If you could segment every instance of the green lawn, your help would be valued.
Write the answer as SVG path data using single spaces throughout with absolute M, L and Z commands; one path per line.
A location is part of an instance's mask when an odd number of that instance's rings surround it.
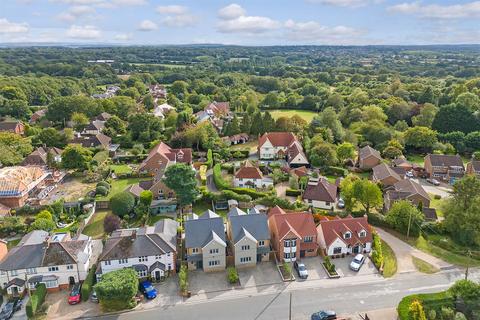
M 480 266 L 480 260 L 475 259 L 468 257 L 465 253 L 461 253 L 462 251 L 459 246 L 454 244 L 452 240 L 448 240 L 450 246 L 456 246 L 459 253 L 447 250 L 433 244 L 432 241 L 427 241 L 424 237 L 420 237 L 414 243 L 415 247 L 438 258 L 443 260 L 454 265 L 457 265 L 465 267 L 468 266 Z M 429 237 L 434 237 L 433 235 Z
M 17 239 L 9 241 L 8 240 L 7 247 L 9 250 L 17 245 L 21 240 L 21 238 Z
M 251 140 L 246 143 L 242 144 L 231 145 L 230 148 L 231 151 L 242 150 L 246 150 L 255 151 L 257 150 L 258 142 L 257 140 Z
M 309 123 L 311 122 L 315 115 L 319 114 L 318 113 L 313 111 L 299 110 L 283 109 L 285 110 L 269 110 L 269 111 L 274 119 L 276 120 L 281 117 L 292 117 L 293 115 L 297 115 L 299 116 Z
M 75 222 L 68 226 L 63 228 L 58 228 L 53 231 L 53 232 L 58 233 L 65 233 L 70 232 L 72 228 L 74 228 L 78 226 L 78 222 Z
M 429 194 L 431 200 L 430 201 L 430 207 L 436 209 L 437 215 L 438 217 L 442 217 L 444 216 L 442 208 L 443 202 L 444 204 L 444 199 L 435 199 L 434 194 Z
M 112 181 L 111 185 L 111 189 L 110 193 L 106 196 L 99 197 L 96 199 L 102 201 L 109 200 L 110 200 L 112 196 L 125 190 L 127 187 L 137 183 L 144 180 L 148 180 L 149 179 L 141 178 L 129 178 L 125 179 L 116 179 Z
M 382 240 L 381 242 L 382 244 L 382 250 L 384 258 L 383 276 L 386 278 L 391 277 L 397 272 L 397 261 L 396 256 L 392 249 L 391 248 L 386 242 Z
M 368 172 L 362 172 L 352 173 L 358 176 L 359 178 L 364 179 L 368 179 L 370 177 L 371 173 L 372 172 L 366 171 Z
M 414 265 L 418 271 L 427 274 L 431 274 L 439 272 L 440 270 L 427 262 L 423 260 L 412 256 L 412 261 Z
M 212 205 L 210 201 L 205 201 L 202 200 L 195 202 L 193 205 L 192 211 L 196 214 L 198 215 L 202 215 L 205 211 L 210 210 L 212 210 Z M 228 210 L 215 210 L 216 213 L 221 216 L 225 218 L 228 212 Z
M 124 174 L 131 173 L 132 171 L 131 167 L 126 164 L 122 164 L 118 165 L 111 165 L 110 167 L 113 172 L 118 175 L 119 174 Z
M 85 226 L 82 233 L 95 239 L 99 239 L 103 237 L 104 235 L 104 221 L 107 215 L 111 214 L 111 210 L 98 210 L 94 215 L 90 221 L 88 225 Z

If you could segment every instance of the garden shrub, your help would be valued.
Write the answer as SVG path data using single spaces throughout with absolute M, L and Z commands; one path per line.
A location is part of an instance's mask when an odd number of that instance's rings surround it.
M 111 189 L 111 185 L 106 181 L 101 181 L 97 183 L 96 187 L 102 186 L 103 187 L 107 188 L 109 190 Z
M 119 193 L 118 193 L 113 196 L 110 201 L 110 205 L 113 213 L 121 217 L 122 217 L 132 212 L 135 204 L 135 199 L 133 195 L 128 192 L 124 191 Z
M 233 267 L 228 267 L 227 270 L 227 277 L 228 281 L 230 284 L 234 284 L 238 283 L 239 279 L 238 273 L 236 269 Z
M 299 196 L 303 193 L 302 192 L 301 190 L 297 190 L 288 188 L 286 191 L 286 196 L 290 196 L 295 197 Z
M 26 311 L 28 318 L 33 318 L 44 302 L 46 297 L 47 291 L 45 284 L 41 283 L 36 286 L 35 292 L 31 295 L 31 296 L 26 306 Z
M 454 304 L 454 298 L 445 291 L 441 292 L 428 294 L 415 294 L 404 297 L 400 302 L 397 308 L 398 314 L 400 320 L 408 320 L 412 319 L 410 313 L 409 307 L 413 301 L 418 300 L 423 306 L 427 314 L 429 314 L 431 310 L 435 310 L 437 314 L 443 314 L 443 308 L 453 308 Z M 442 318 L 443 319 L 449 319 L 447 318 Z
M 238 187 L 234 188 L 230 188 L 230 190 L 238 194 L 249 195 L 251 198 L 256 199 L 261 198 L 266 196 L 268 195 L 264 192 L 261 192 L 254 190 L 256 189 L 245 188 L 241 188 Z
M 109 191 L 106 187 L 102 186 L 97 186 L 95 192 L 97 194 L 104 196 L 108 195 Z
M 134 308 L 136 304 L 134 298 L 138 290 L 138 282 L 139 284 L 137 273 L 131 267 L 110 272 L 103 275 L 101 281 L 97 283 L 94 287 L 103 310 L 106 311 L 116 311 Z
M 442 198 L 441 195 L 435 194 L 434 197 L 434 199 L 439 200 Z
M 344 177 L 348 175 L 348 170 L 340 167 L 330 166 L 324 170 L 325 174 L 330 175 L 338 176 L 340 177 Z
M 228 199 L 232 199 L 236 200 L 240 202 L 248 202 L 252 201 L 252 197 L 248 195 L 240 194 L 230 190 L 223 190 L 221 194 L 222 194 L 222 197 Z
M 214 160 L 213 159 L 213 153 L 211 149 L 208 149 L 207 154 L 207 160 L 204 164 L 209 168 L 212 168 Z
M 213 168 L 213 179 L 216 186 L 219 190 L 223 190 L 228 189 L 231 187 L 229 183 L 223 179 L 222 174 L 222 169 L 220 164 L 216 164 Z
M 188 290 L 188 270 L 186 265 L 182 265 L 178 274 L 179 283 L 180 291 L 184 293 Z
M 89 298 L 94 284 L 95 278 L 96 265 L 93 265 L 90 270 L 87 276 L 82 285 L 81 289 L 81 293 L 82 301 L 87 301 Z
M 384 258 L 382 248 L 381 239 L 379 235 L 375 232 L 371 235 L 373 235 L 372 260 L 376 267 L 379 269 L 383 266 Z

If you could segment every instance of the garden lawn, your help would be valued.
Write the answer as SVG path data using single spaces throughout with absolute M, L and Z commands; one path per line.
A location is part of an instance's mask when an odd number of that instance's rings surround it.
M 301 110 L 284 109 L 280 110 L 268 110 L 271 114 L 274 119 L 276 120 L 281 117 L 289 117 L 289 118 L 295 115 L 299 116 L 307 122 L 310 123 L 313 119 L 315 115 L 318 115 L 318 113 L 313 111 Z
M 9 250 L 17 245 L 21 240 L 21 238 L 13 240 L 7 242 L 7 247 Z
M 441 248 L 435 245 L 431 242 L 420 236 L 414 243 L 415 247 L 438 258 L 443 260 L 454 265 L 457 265 L 465 267 L 468 266 L 472 267 L 475 266 L 480 266 L 480 260 L 478 260 L 471 258 L 466 255 L 466 252 L 462 254 L 458 254 L 454 252 Z M 450 240 L 453 246 L 453 241 Z M 460 247 L 457 249 L 461 251 Z
M 434 194 L 429 194 L 431 200 L 430 201 L 430 207 L 436 209 L 436 212 L 438 217 L 442 217 L 444 216 L 442 208 L 443 202 L 444 204 L 444 199 L 435 199 Z
M 231 145 L 230 148 L 231 151 L 244 150 L 250 150 L 250 152 L 255 151 L 257 150 L 258 142 L 257 140 L 252 140 L 242 144 Z
M 383 275 L 385 278 L 392 277 L 397 271 L 397 260 L 395 254 L 391 248 L 386 242 L 382 240 L 381 242 L 382 244 L 382 250 L 384 257 L 384 262 Z
M 125 179 L 118 179 L 112 180 L 111 185 L 111 189 L 110 193 L 106 196 L 98 197 L 97 200 L 104 201 L 110 200 L 112 196 L 116 194 L 126 190 L 128 186 L 130 186 L 144 180 L 148 180 L 149 179 L 141 178 L 129 178 Z
M 407 160 L 418 165 L 419 165 L 423 167 L 424 163 L 424 159 L 425 155 L 417 154 L 409 154 L 411 155 L 407 155 Z
M 67 226 L 67 227 L 62 228 L 58 228 L 53 231 L 55 233 L 65 233 L 70 232 L 72 228 L 78 227 L 78 222 L 74 222 L 76 223 L 72 223 L 72 224 Z
M 99 209 L 94 215 L 88 224 L 84 228 L 82 233 L 95 239 L 99 239 L 103 237 L 105 232 L 104 229 L 104 221 L 107 215 L 111 214 L 111 210 L 104 210 L 100 211 Z
M 195 214 L 200 215 L 204 213 L 204 212 L 208 210 L 212 210 L 212 205 L 210 201 L 198 200 L 193 205 L 192 210 Z
M 412 256 L 412 261 L 414 265 L 418 271 L 427 274 L 431 274 L 439 272 L 440 270 L 427 262 L 423 260 Z
M 132 172 L 132 171 L 131 167 L 126 164 L 122 164 L 118 165 L 111 165 L 110 167 L 113 172 L 118 175 L 121 174 L 127 174 Z

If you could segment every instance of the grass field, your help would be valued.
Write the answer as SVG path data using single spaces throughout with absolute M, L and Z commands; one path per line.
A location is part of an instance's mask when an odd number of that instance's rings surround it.
M 480 260 L 478 260 L 468 257 L 465 253 L 461 254 L 441 248 L 435 245 L 431 241 L 427 241 L 424 237 L 420 237 L 414 243 L 415 247 L 438 258 L 443 260 L 454 265 L 457 265 L 465 267 L 468 266 L 472 267 L 475 266 L 480 266 Z M 450 240 L 453 246 L 453 241 Z M 429 237 L 434 237 L 433 235 Z
M 438 217 L 442 217 L 444 216 L 442 208 L 443 202 L 444 204 L 445 199 L 435 199 L 433 194 L 429 194 L 431 200 L 430 201 L 430 207 L 436 209 L 437 215 Z
M 427 274 L 431 274 L 439 272 L 440 270 L 435 267 L 427 262 L 423 260 L 412 256 L 412 261 L 414 265 L 418 271 Z
M 104 221 L 107 215 L 111 214 L 111 210 L 104 210 L 100 211 L 100 210 L 95 213 L 95 214 L 90 221 L 88 225 L 86 225 L 82 233 L 95 239 L 98 239 L 103 237 L 104 233 Z
M 243 144 L 231 145 L 230 148 L 231 151 L 242 150 L 246 150 L 255 151 L 257 150 L 258 142 L 257 140 L 252 140 Z
M 101 201 L 110 200 L 112 196 L 125 190 L 129 186 L 137 183 L 147 179 L 141 178 L 129 178 L 125 179 L 121 179 L 113 180 L 111 184 L 111 189 L 110 193 L 106 196 L 97 198 Z
M 132 168 L 126 164 L 122 164 L 118 165 L 111 165 L 110 167 L 117 175 L 120 174 L 125 174 L 130 173 L 132 172 Z
M 397 261 L 396 256 L 392 249 L 391 248 L 386 242 L 382 240 L 382 250 L 384 258 L 384 262 L 383 275 L 385 278 L 392 277 L 397 271 Z
M 297 115 L 299 116 L 309 123 L 311 122 L 315 115 L 319 114 L 317 113 L 312 111 L 302 110 L 296 110 L 286 109 L 284 110 L 269 110 L 272 116 L 275 120 L 281 117 L 292 117 L 293 115 Z

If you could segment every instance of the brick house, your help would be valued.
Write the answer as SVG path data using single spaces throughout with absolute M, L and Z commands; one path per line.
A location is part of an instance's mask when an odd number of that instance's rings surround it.
M 324 177 L 315 179 L 311 178 L 309 181 L 302 196 L 302 198 L 306 204 L 312 207 L 317 208 L 329 210 L 334 210 L 337 202 L 337 186 L 328 182 Z
M 405 170 L 400 167 L 393 168 L 384 163 L 381 163 L 373 168 L 372 172 L 372 180 L 377 183 L 381 183 L 385 187 L 392 186 L 397 182 L 403 179 L 403 176 L 401 176 L 401 172 Z
M 24 135 L 25 131 L 25 127 L 23 123 L 20 121 L 2 121 L 4 122 L 0 122 L 0 132 L 8 132 L 17 134 L 22 135 Z
M 268 226 L 271 234 L 271 243 L 278 260 L 282 262 L 284 261 L 289 262 L 305 257 L 316 256 L 318 247 L 317 240 L 317 233 L 312 214 L 307 212 L 286 212 L 277 206 L 269 210 Z
M 359 150 L 358 154 L 357 165 L 360 169 L 367 170 L 371 169 L 379 164 L 382 160 L 382 158 L 379 151 L 367 145 Z
M 233 182 L 235 187 L 255 188 L 258 189 L 267 188 L 273 185 L 273 180 L 270 178 L 264 177 L 262 173 L 259 168 L 252 165 L 247 161 L 244 166 L 243 166 L 237 170 L 234 176 L 234 180 Z
M 263 160 L 268 160 L 285 159 L 288 163 L 290 167 L 295 167 L 308 166 L 309 163 L 300 142 L 294 134 L 290 132 L 272 132 L 263 134 L 259 139 L 258 150 L 259 158 Z
M 390 188 L 385 192 L 384 199 L 384 210 L 389 211 L 394 203 L 401 200 L 406 200 L 410 201 L 413 205 L 417 206 L 422 202 L 422 207 L 427 208 L 430 206 L 430 197 L 422 186 L 416 182 L 410 179 L 405 179 L 396 183 Z
M 424 164 L 425 170 L 429 177 L 439 179 L 447 182 L 452 184 L 458 179 L 462 178 L 465 172 L 464 165 L 462 159 L 459 155 L 448 155 L 428 154 L 424 159 Z

